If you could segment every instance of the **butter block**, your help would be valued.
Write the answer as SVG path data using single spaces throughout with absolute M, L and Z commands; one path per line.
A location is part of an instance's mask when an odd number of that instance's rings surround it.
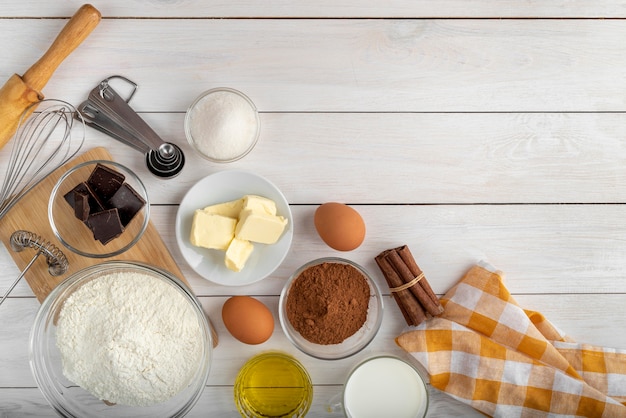
M 243 206 L 244 198 L 235 200 L 221 203 L 205 207 L 203 210 L 208 213 L 215 214 L 237 219 L 241 210 L 242 210 Z
M 226 250 L 233 238 L 236 225 L 237 225 L 237 219 L 217 214 L 209 213 L 199 209 L 194 212 L 190 236 L 191 245 L 212 249 Z
M 241 210 L 249 210 L 260 213 L 265 213 L 271 215 L 276 215 L 277 211 L 276 205 L 274 201 L 270 199 L 261 196 L 255 195 L 245 195 L 243 198 L 243 202 Z
M 242 270 L 249 257 L 252 253 L 254 248 L 253 244 L 249 241 L 233 238 L 225 254 L 225 264 L 227 268 L 233 271 L 238 272 Z
M 272 215 L 247 209 L 241 211 L 239 221 L 236 226 L 235 233 L 236 238 L 253 242 L 267 244 L 273 244 L 280 238 L 287 224 L 287 219 L 281 216 Z

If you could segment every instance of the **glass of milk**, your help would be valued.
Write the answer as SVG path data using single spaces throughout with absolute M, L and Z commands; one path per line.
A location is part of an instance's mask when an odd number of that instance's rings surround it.
M 378 418 L 382 417 L 407 418 L 422 418 L 426 416 L 429 398 L 425 382 L 415 367 L 407 362 L 395 356 L 383 355 L 367 359 L 357 365 L 350 373 L 347 379 L 342 392 L 331 399 L 328 406 L 330 412 L 343 411 L 348 418 Z

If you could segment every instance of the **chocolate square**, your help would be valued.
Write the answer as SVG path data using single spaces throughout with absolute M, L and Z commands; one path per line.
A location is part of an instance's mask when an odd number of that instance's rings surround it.
M 146 202 L 128 183 L 124 183 L 111 198 L 107 203 L 107 207 L 113 207 L 118 209 L 119 214 L 122 225 L 126 227 L 139 211 L 142 209 Z
M 84 193 L 74 191 L 74 212 L 76 217 L 82 221 L 86 221 L 90 213 L 89 195 Z
M 124 230 L 120 220 L 117 208 L 114 208 L 90 214 L 85 224 L 92 230 L 95 239 L 100 241 L 104 245 L 120 235 Z
M 98 163 L 92 172 L 87 181 L 88 186 L 93 190 L 94 194 L 100 198 L 102 202 L 108 201 L 122 185 L 125 179 L 124 175 L 108 167 Z
M 81 182 L 75 187 L 63 196 L 67 202 L 76 211 L 75 202 L 76 202 L 75 193 L 79 193 L 88 196 L 89 212 L 91 213 L 98 212 L 104 210 L 104 206 L 93 192 L 85 182 Z

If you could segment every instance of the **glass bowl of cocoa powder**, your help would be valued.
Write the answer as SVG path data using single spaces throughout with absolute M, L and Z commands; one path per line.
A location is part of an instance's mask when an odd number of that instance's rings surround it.
M 383 303 L 380 289 L 367 271 L 361 266 L 347 259 L 335 257 L 327 257 L 311 261 L 298 268 L 287 281 L 281 293 L 279 301 L 279 318 L 282 329 L 290 341 L 301 351 L 317 359 L 334 360 L 349 357 L 361 351 L 374 339 L 381 325 L 383 313 Z

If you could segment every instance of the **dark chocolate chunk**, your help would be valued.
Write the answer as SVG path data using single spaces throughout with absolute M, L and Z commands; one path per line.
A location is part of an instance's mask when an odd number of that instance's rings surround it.
M 104 246 L 113 239 L 119 236 L 124 230 L 120 220 L 117 208 L 109 209 L 99 212 L 90 214 L 85 224 L 92 230 L 95 239 L 100 241 Z
M 89 195 L 84 193 L 74 191 L 74 212 L 76 217 L 82 221 L 86 221 L 90 213 Z
M 81 182 L 75 187 L 63 196 L 67 202 L 75 211 L 76 209 L 75 204 L 76 200 L 74 195 L 76 193 L 80 193 L 88 196 L 89 211 L 92 213 L 98 212 L 104 210 L 104 206 L 93 192 L 85 182 Z
M 123 226 L 126 227 L 128 224 L 143 207 L 146 203 L 144 199 L 127 183 L 124 183 L 107 203 L 107 207 L 117 208 L 119 213 L 120 219 Z
M 92 172 L 87 181 L 88 186 L 93 190 L 94 194 L 100 198 L 102 202 L 108 201 L 122 185 L 125 179 L 124 175 L 108 167 L 98 163 Z

